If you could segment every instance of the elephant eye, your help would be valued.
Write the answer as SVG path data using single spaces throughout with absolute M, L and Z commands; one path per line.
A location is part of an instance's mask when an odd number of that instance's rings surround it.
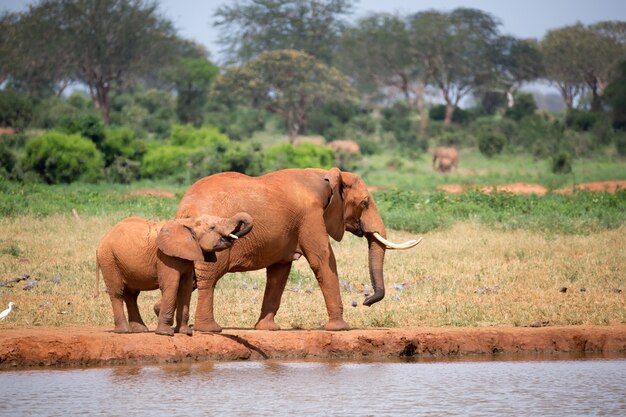
M 367 209 L 369 205 L 369 201 L 366 197 L 366 199 L 362 201 L 361 206 L 365 209 Z

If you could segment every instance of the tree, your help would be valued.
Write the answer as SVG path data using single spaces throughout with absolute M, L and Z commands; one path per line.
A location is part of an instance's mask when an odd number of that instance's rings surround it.
M 436 11 L 420 12 L 410 17 L 409 22 L 411 33 L 411 41 L 412 51 L 420 62 L 427 77 L 440 91 L 446 103 L 445 125 L 451 123 L 454 111 L 461 99 L 474 89 L 492 82 L 494 71 L 494 51 L 498 51 L 497 44 L 499 37 L 498 27 L 500 23 L 494 17 L 480 10 L 467 8 L 458 8 L 448 13 Z
M 300 51 L 290 50 L 277 50 L 263 53 L 256 58 L 241 66 L 227 70 L 223 75 L 219 76 L 214 85 L 215 93 L 224 99 L 240 100 L 255 108 L 279 114 L 286 122 L 291 142 L 306 125 L 308 113 L 315 107 L 329 101 L 343 101 L 351 99 L 355 94 L 347 79 L 339 71 L 320 62 L 312 56 Z
M 208 99 L 210 84 L 218 73 L 218 68 L 206 58 L 180 58 L 170 71 L 168 77 L 173 83 L 177 92 L 177 99 L 176 110 L 179 120 L 183 123 L 188 123 L 199 126 L 203 123 L 203 111 Z
M 612 109 L 613 123 L 614 127 L 624 130 L 626 130 L 626 61 L 624 61 L 620 64 L 618 76 L 607 86 L 605 91 L 607 99 Z
M 572 109 L 576 98 L 586 91 L 590 91 L 592 95 L 591 111 L 601 111 L 601 102 L 600 98 L 604 89 L 611 79 L 620 60 L 624 58 L 626 49 L 623 34 L 626 30 L 619 22 L 602 22 L 591 27 L 587 27 L 580 23 L 550 31 L 544 38 L 541 44 L 546 70 L 546 77 L 558 87 L 568 108 Z
M 291 49 L 303 51 L 328 64 L 332 60 L 340 33 L 345 25 L 341 17 L 351 12 L 353 0 L 239 0 L 219 7 L 213 16 L 217 19 L 214 25 L 221 30 L 220 39 L 230 63 L 243 63 L 265 51 Z
M 362 91 L 371 92 L 377 92 L 386 87 L 391 87 L 399 91 L 403 94 L 408 105 L 416 104 L 420 113 L 420 128 L 424 133 L 428 118 L 425 111 L 423 100 L 423 91 L 427 80 L 414 54 L 410 53 L 410 42 L 406 22 L 397 15 L 382 13 L 377 13 L 359 20 L 356 25 L 345 30 L 341 38 L 339 54 L 339 64 L 342 69 L 353 77 Z
M 171 57 L 171 53 L 175 32 L 170 22 L 159 16 L 156 3 L 142 0 L 45 0 L 30 9 L 19 21 L 29 22 L 29 27 L 37 27 L 37 34 L 23 45 L 21 51 L 25 51 L 33 45 L 32 39 L 37 38 L 55 54 L 60 55 L 71 69 L 74 78 L 88 86 L 95 106 L 101 111 L 104 124 L 109 124 L 110 105 L 110 92 L 112 88 L 119 87 L 148 72 L 155 66 L 165 65 Z M 47 64 L 41 55 L 37 55 L 48 66 L 53 66 L 56 61 Z

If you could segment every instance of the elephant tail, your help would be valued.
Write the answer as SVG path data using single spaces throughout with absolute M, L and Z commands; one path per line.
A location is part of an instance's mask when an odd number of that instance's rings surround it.
M 100 271 L 100 267 L 98 259 L 97 250 L 96 253 L 96 284 L 95 288 L 94 297 L 95 298 L 99 297 L 99 291 Z

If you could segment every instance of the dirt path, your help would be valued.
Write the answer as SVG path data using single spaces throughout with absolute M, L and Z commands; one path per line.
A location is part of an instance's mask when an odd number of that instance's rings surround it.
M 404 357 L 451 357 L 502 354 L 506 355 L 574 353 L 615 353 L 626 356 L 626 325 L 612 326 L 577 326 L 530 328 L 513 327 L 382 329 L 354 330 L 346 332 L 330 332 L 319 330 L 292 330 L 273 332 L 249 330 L 229 329 L 220 334 L 195 334 L 191 337 L 183 335 L 171 337 L 158 336 L 152 333 L 123 335 L 114 334 L 104 327 L 38 327 L 23 329 L 0 329 L 0 368 L 47 366 L 88 366 L 122 364 L 148 364 L 213 360 L 241 360 L 325 358 L 364 359 L 384 359 Z

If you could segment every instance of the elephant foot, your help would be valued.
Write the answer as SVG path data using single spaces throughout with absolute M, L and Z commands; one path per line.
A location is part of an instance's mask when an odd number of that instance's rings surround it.
M 139 323 L 133 322 L 134 323 L 130 323 L 130 332 L 133 333 L 138 333 L 149 332 L 149 331 L 148 327 L 144 324 L 143 323 Z
M 171 326 L 167 325 L 159 325 L 155 331 L 156 334 L 169 336 L 173 336 L 174 334 L 174 330 Z
M 123 334 L 131 333 L 130 329 L 126 326 L 127 327 L 120 326 L 116 326 L 113 331 L 114 333 Z
M 280 326 L 276 324 L 274 320 L 266 319 L 261 319 L 256 323 L 255 328 L 257 330 L 266 330 L 273 331 L 280 330 Z
M 185 334 L 189 336 L 192 336 L 193 334 L 193 330 L 191 327 L 187 326 L 178 326 L 174 328 L 174 332 L 176 333 Z
M 347 322 L 346 322 L 342 319 L 336 319 L 334 320 L 330 320 L 325 324 L 324 329 L 330 331 L 341 331 L 350 330 L 350 327 Z
M 206 333 L 218 333 L 222 331 L 222 327 L 216 322 L 214 321 L 210 321 L 212 322 L 202 323 L 194 323 L 194 330 L 199 332 Z

